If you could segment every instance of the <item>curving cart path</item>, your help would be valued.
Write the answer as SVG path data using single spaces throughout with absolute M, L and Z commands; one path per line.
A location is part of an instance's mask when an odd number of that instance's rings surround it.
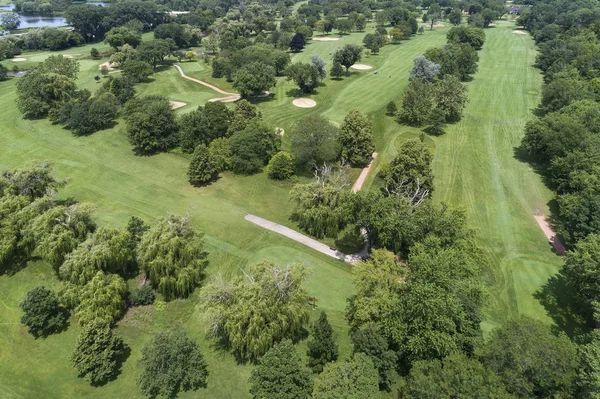
M 226 95 L 226 97 L 221 97 L 213 98 L 208 101 L 212 102 L 218 101 L 221 102 L 234 102 L 240 99 L 241 97 L 239 94 L 227 92 L 215 86 L 208 83 L 195 78 L 190 77 L 184 73 L 180 66 L 174 64 L 174 67 L 178 70 L 180 74 L 183 78 L 194 82 L 200 84 L 213 90 L 218 93 Z

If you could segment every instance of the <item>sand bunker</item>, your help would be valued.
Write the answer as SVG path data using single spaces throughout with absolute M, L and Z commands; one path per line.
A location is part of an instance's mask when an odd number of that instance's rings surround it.
M 527 33 L 527 32 L 520 30 L 514 30 L 513 33 L 522 35 L 526 35 Z
M 373 67 L 368 65 L 362 64 L 353 64 L 350 68 L 358 70 L 369 70 L 373 69 Z
M 487 26 L 490 27 L 495 27 L 498 25 L 495 23 L 491 23 Z
M 340 38 L 328 37 L 313 37 L 312 40 L 317 41 L 321 41 L 325 42 L 330 41 L 336 41 L 340 40 Z
M 279 136 L 283 137 L 285 132 L 283 128 L 275 127 L 275 134 Z
M 98 67 L 101 71 L 105 66 L 108 71 L 113 71 L 115 66 L 116 66 L 116 63 L 111 63 L 107 61 L 107 62 L 102 63 L 98 65 Z
M 12 59 L 11 60 L 11 61 L 16 62 L 23 62 L 28 60 L 25 58 L 14 58 Z
M 63 57 L 66 58 L 72 58 L 76 56 L 80 56 L 82 54 L 63 54 Z
M 433 27 L 436 28 L 443 27 L 446 25 L 442 24 L 434 24 Z
M 169 102 L 171 105 L 172 109 L 174 109 L 174 110 L 182 107 L 188 104 L 185 104 L 187 103 L 174 101 L 169 101 Z
M 301 98 L 293 100 L 293 105 L 294 105 L 301 108 L 311 108 L 316 106 L 316 102 L 314 100 L 306 98 Z

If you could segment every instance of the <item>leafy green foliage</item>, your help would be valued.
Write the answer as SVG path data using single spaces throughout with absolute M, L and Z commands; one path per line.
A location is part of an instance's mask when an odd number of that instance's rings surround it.
M 313 116 L 298 120 L 292 127 L 287 135 L 289 136 L 291 144 L 291 151 L 298 166 L 302 168 L 306 168 L 333 162 L 339 157 L 339 144 L 337 139 L 338 129 L 328 120 L 320 116 Z
M 312 64 L 300 62 L 297 62 L 287 67 L 284 73 L 287 76 L 288 80 L 292 80 L 296 82 L 301 91 L 308 94 L 318 87 L 320 79 L 319 69 Z
M 261 262 L 252 268 L 249 273 L 238 277 L 228 283 L 218 278 L 205 287 L 203 295 L 210 322 L 209 327 L 210 334 L 225 341 L 237 356 L 242 359 L 256 359 L 263 355 L 276 343 L 284 339 L 295 337 L 309 320 L 307 294 L 301 286 L 306 278 L 307 272 L 302 264 L 295 264 L 281 268 L 269 262 Z
M 463 398 L 506 399 L 516 398 L 507 392 L 501 380 L 491 371 L 486 369 L 475 359 L 468 358 L 464 354 L 456 353 L 450 355 L 442 360 L 435 359 L 427 361 L 421 361 L 415 362 L 407 379 L 407 383 L 402 398 L 419 399 L 431 398 L 450 399 L 459 397 Z
M 378 377 L 377 372 L 370 358 L 366 355 L 362 353 L 357 353 L 351 358 L 343 362 L 337 362 L 328 364 L 320 375 L 316 378 L 313 395 L 313 399 L 334 399 L 338 398 L 355 399 L 359 399 L 375 397 L 378 395 Z
M 132 144 L 136 153 L 143 154 L 150 154 L 161 151 L 165 151 L 175 146 L 177 139 L 177 127 L 171 105 L 166 97 L 154 95 L 149 96 L 139 97 L 131 100 L 125 105 L 124 116 L 130 143 Z
M 409 81 L 410 80 L 420 79 L 424 81 L 430 82 L 434 81 L 439 74 L 440 74 L 441 66 L 423 56 L 418 56 L 413 60 L 414 66 L 410 73 Z
M 141 269 L 145 272 L 155 289 L 162 294 L 167 300 L 185 297 L 191 294 L 199 284 L 203 270 L 207 264 L 207 253 L 203 251 L 204 243 L 202 234 L 195 231 L 191 226 L 188 217 L 183 217 L 171 215 L 166 218 L 160 218 L 149 230 L 145 232 L 137 248 L 138 260 Z
M 179 391 L 194 391 L 207 386 L 208 371 L 206 362 L 196 342 L 188 337 L 183 330 L 179 329 L 168 333 L 160 332 L 155 335 L 153 339 L 142 348 L 142 356 L 137 365 L 143 369 L 137 383 L 141 390 L 143 395 L 150 398 L 154 398 L 159 395 L 167 397 L 174 397 Z
M 344 72 L 343 68 L 341 63 L 334 60 L 332 67 L 330 71 L 330 75 L 335 79 L 338 79 L 343 76 Z
M 353 44 L 347 44 L 337 50 L 333 57 L 334 66 L 337 63 L 345 67 L 347 73 L 349 67 L 361 60 L 362 53 L 362 49 L 360 46 Z
M 251 388 L 250 393 L 257 399 L 261 398 L 280 399 L 310 399 L 311 397 L 313 386 L 312 376 L 309 369 L 302 365 L 292 341 L 286 339 L 276 344 L 260 359 L 259 364 L 252 372 L 250 379 Z
M 229 125 L 232 123 L 233 115 L 231 111 L 221 102 L 207 102 L 204 107 L 199 107 L 198 109 L 181 116 L 178 121 L 179 128 L 180 146 L 184 152 L 191 152 L 200 144 L 208 145 L 215 139 L 226 136 Z
M 271 158 L 267 167 L 268 174 L 269 178 L 277 180 L 284 180 L 289 178 L 293 175 L 294 171 L 294 162 L 293 158 L 289 152 L 280 151 Z
M 584 399 L 596 399 L 600 388 L 600 331 L 594 330 L 586 336 L 583 344 L 579 346 L 579 352 L 581 360 L 580 366 L 578 371 L 577 384 L 577 397 Z
M 28 332 L 35 337 L 46 336 L 60 330 L 66 325 L 68 314 L 65 309 L 60 306 L 58 298 L 54 292 L 49 290 L 44 287 L 37 287 L 28 291 L 24 300 L 21 302 L 20 307 L 24 313 L 21 318 L 21 323 L 28 327 Z
M 357 109 L 353 109 L 347 114 L 339 130 L 338 139 L 341 149 L 341 157 L 355 167 L 363 167 L 367 165 L 371 159 L 372 154 L 375 149 L 373 142 L 373 135 L 371 122 Z
M 456 26 L 451 28 L 447 35 L 448 42 L 453 43 L 464 43 L 468 44 L 472 47 L 477 50 L 481 49 L 485 41 L 485 33 L 483 29 L 469 26 Z
M 338 347 L 333 330 L 327 319 L 326 313 L 322 311 L 318 319 L 313 326 L 312 333 L 312 340 L 308 342 L 308 348 L 307 355 L 309 358 L 308 365 L 314 373 L 321 373 L 325 365 L 338 359 Z
M 258 118 L 254 118 L 249 121 L 244 129 L 234 134 L 230 139 L 230 147 L 232 155 L 231 160 L 231 168 L 233 172 L 240 174 L 252 174 L 260 171 L 263 166 L 269 161 L 271 157 L 277 153 L 280 147 L 281 138 L 274 131 Z
M 70 358 L 73 365 L 77 370 L 80 377 L 82 377 L 93 385 L 99 385 L 115 378 L 125 355 L 125 346 L 122 339 L 113 333 L 108 322 L 98 319 L 94 319 L 83 327 L 81 332 L 77 339 L 77 344 Z
M 33 165 L 27 168 L 3 171 L 0 183 L 1 190 L 3 195 L 9 194 L 28 197 L 30 201 L 48 195 L 56 194 L 57 189 L 63 187 L 67 181 L 57 181 L 52 174 L 52 166 L 46 162 L 41 164 Z
M 155 296 L 154 292 L 150 286 L 146 285 L 139 286 L 132 290 L 129 296 L 128 301 L 132 306 L 145 306 L 153 304 L 155 300 Z
M 509 321 L 501 327 L 493 331 L 492 335 L 479 354 L 481 360 L 486 368 L 497 373 L 504 383 L 508 392 L 520 398 L 568 397 L 573 391 L 575 379 L 578 367 L 578 359 L 575 345 L 563 334 L 557 336 L 553 334 L 547 326 L 538 321 L 524 317 L 517 320 Z
M 152 66 L 148 63 L 144 61 L 131 59 L 124 62 L 121 66 L 122 72 L 122 76 L 128 78 L 137 83 L 146 81 L 153 72 Z
M 265 91 L 276 85 L 275 73 L 275 69 L 269 65 L 259 62 L 255 62 L 239 69 L 233 76 L 233 87 L 240 92 L 242 97 L 247 97 L 251 94 L 261 94 Z
M 170 39 L 153 39 L 155 40 L 143 41 L 138 47 L 138 54 L 140 59 L 152 65 L 155 70 L 157 66 L 160 63 L 175 50 L 178 49 L 174 41 Z
M 228 138 L 222 137 L 223 138 L 218 138 L 212 141 L 209 146 L 209 152 L 217 171 L 221 172 L 227 170 L 231 169 L 232 155 L 230 141 Z
M 391 163 L 384 166 L 381 170 L 379 175 L 384 182 L 384 188 L 385 192 L 391 195 L 406 190 L 412 194 L 420 190 L 426 193 L 425 198 L 430 197 L 433 190 L 433 174 L 431 164 L 433 160 L 433 155 L 430 149 L 419 140 L 415 139 L 404 143 Z
M 92 322 L 98 318 L 110 325 L 117 321 L 123 314 L 125 310 L 125 300 L 128 290 L 127 285 L 123 278 L 115 274 L 105 274 L 100 271 L 84 286 L 82 287 L 68 285 L 66 291 L 77 304 L 74 314 L 82 326 Z
M 208 148 L 205 144 L 200 144 L 195 149 L 187 172 L 189 183 L 196 187 L 208 184 L 212 181 L 216 179 L 218 175 L 218 171 L 212 159 Z
M 379 375 L 379 389 L 387 391 L 391 391 L 397 362 L 397 355 L 394 351 L 390 349 L 387 340 L 374 324 L 368 324 L 367 326 L 355 331 L 352 335 L 352 340 L 354 347 L 354 353 L 365 353 L 372 361 L 374 366 L 377 370 Z
M 136 31 L 123 26 L 124 27 L 115 27 L 109 30 L 106 34 L 104 38 L 105 43 L 107 43 L 116 50 L 125 44 L 128 44 L 133 47 L 137 47 L 141 43 L 142 39 L 140 34 Z

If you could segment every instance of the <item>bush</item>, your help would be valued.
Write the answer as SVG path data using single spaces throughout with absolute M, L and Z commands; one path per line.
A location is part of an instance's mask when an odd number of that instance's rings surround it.
M 294 171 L 294 163 L 293 158 L 289 152 L 280 151 L 271 158 L 268 165 L 267 169 L 269 178 L 277 180 L 283 180 L 287 179 L 293 175 Z
M 155 300 L 155 294 L 151 287 L 147 285 L 142 285 L 142 286 L 135 288 L 131 293 L 129 297 L 129 302 L 131 306 L 144 306 L 153 304 Z
M 97 48 L 95 48 L 95 47 L 91 49 L 90 54 L 93 59 L 98 59 L 100 55 L 100 54 Z

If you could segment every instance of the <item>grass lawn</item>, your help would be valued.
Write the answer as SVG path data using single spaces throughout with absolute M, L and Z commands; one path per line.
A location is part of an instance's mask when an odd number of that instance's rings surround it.
M 265 258 L 283 264 L 300 261 L 312 270 L 306 289 L 319 299 L 319 308 L 326 310 L 338 334 L 342 357 L 351 351 L 344 316 L 346 298 L 353 293 L 350 267 L 243 220 L 245 214 L 252 213 L 291 227 L 288 194 L 293 182 L 273 183 L 263 174 L 245 177 L 225 173 L 217 183 L 197 190 L 186 182 L 187 158 L 174 153 L 145 157 L 133 156 L 122 121 L 111 129 L 85 137 L 74 138 L 71 133 L 44 120 L 22 120 L 15 106 L 14 79 L 0 84 L 0 168 L 23 166 L 34 159 L 54 162 L 56 175 L 72 179 L 60 196 L 96 203 L 98 224 L 124 226 L 128 217 L 134 214 L 150 221 L 169 212 L 190 213 L 194 225 L 205 233 L 206 249 L 210 252 L 208 276 L 220 273 L 229 278 L 240 273 L 240 269 Z M 550 194 L 530 168 L 514 158 L 514 147 L 519 144 L 524 124 L 539 99 L 540 75 L 533 69 L 534 45 L 529 37 L 512 34 L 509 24 L 501 24 L 487 31 L 488 40 L 480 56 L 479 72 L 470 87 L 470 102 L 462 122 L 448 128 L 445 136 L 426 140 L 436 151 L 434 170 L 436 178 L 435 199 L 466 207 L 491 265 L 489 275 L 491 296 L 486 329 L 521 311 L 544 319 L 544 310 L 531 295 L 557 268 L 560 260 L 552 254 L 532 215 L 536 207 L 545 211 Z M 180 397 L 239 398 L 249 397 L 247 381 L 252 367 L 236 364 L 232 356 L 219 350 L 204 338 L 204 319 L 198 296 L 130 314 L 117 327 L 132 351 L 119 379 L 97 389 L 78 378 L 68 362 L 79 328 L 74 325 L 67 331 L 44 340 L 34 340 L 19 323 L 18 305 L 27 290 L 38 285 L 59 286 L 47 264 L 33 263 L 12 277 L 0 276 L 0 396 L 9 398 L 50 397 L 138 397 L 135 379 L 140 374 L 135 365 L 142 346 L 155 331 L 178 325 L 197 339 L 207 359 L 211 373 L 206 392 L 184 394 Z M 373 118 L 378 157 L 374 171 L 392 158 L 399 143 L 420 134 L 420 130 L 401 126 L 384 114 L 387 102 L 399 99 L 406 86 L 413 59 L 431 47 L 444 45 L 447 28 L 426 32 L 400 44 L 385 46 L 379 55 L 363 57 L 362 63 L 374 66 L 372 71 L 355 71 L 337 82 L 328 78 L 311 97 L 318 103 L 314 109 L 295 108 L 288 93 L 295 85 L 281 78 L 273 91 L 273 100 L 257 102 L 268 124 L 288 129 L 296 119 L 312 115 L 324 115 L 339 124 L 348 111 L 357 107 Z M 189 104 L 176 112 L 187 112 L 216 95 L 209 88 L 184 80 L 172 66 L 153 75 L 153 82 L 137 86 L 139 94 L 159 94 Z M 301 53 L 293 55 L 294 61 L 306 60 L 316 53 L 329 62 L 334 49 L 346 43 L 361 43 L 364 32 L 345 36 L 336 42 L 313 42 Z M 205 63 L 179 63 L 187 74 L 228 90 L 232 87 L 222 79 L 212 79 Z M 98 65 L 107 59 L 82 61 L 79 85 L 92 91 L 99 85 L 92 78 L 98 74 Z M 62 52 L 88 56 L 91 45 Z M 42 60 L 44 53 L 23 55 L 32 63 Z M 375 184 L 372 174 L 364 187 Z M 305 351 L 306 342 L 301 342 L 299 352 Z

